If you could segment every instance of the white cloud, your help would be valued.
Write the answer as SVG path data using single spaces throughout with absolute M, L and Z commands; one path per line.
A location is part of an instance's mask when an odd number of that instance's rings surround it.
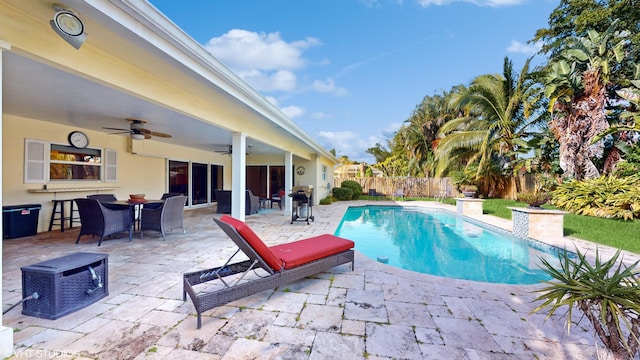
M 291 119 L 301 116 L 306 112 L 304 108 L 303 107 L 295 106 L 286 106 L 279 109 L 285 114 L 285 115 Z
M 376 142 L 382 142 L 381 138 L 374 135 L 370 136 L 366 139 L 361 138 L 361 134 L 349 131 L 334 132 L 326 131 L 322 131 L 318 133 L 321 143 L 328 149 L 336 149 L 338 157 L 344 155 L 348 156 L 350 160 L 363 161 L 370 163 L 375 161 L 371 154 L 366 153 L 366 150 L 371 147 L 375 146 Z
M 219 37 L 210 39 L 205 46 L 208 51 L 232 69 L 244 80 L 260 91 L 294 91 L 297 85 L 297 78 L 294 71 L 305 67 L 307 62 L 302 55 L 304 50 L 320 44 L 318 40 L 310 37 L 303 40 L 294 41 L 289 43 L 282 39 L 280 33 L 258 33 L 237 29 L 233 29 Z
M 512 40 L 511 43 L 507 49 L 507 51 L 515 53 L 520 53 L 528 55 L 532 55 L 538 52 L 543 47 L 541 42 L 530 44 L 522 43 L 516 40 Z
M 297 82 L 297 78 L 293 72 L 286 70 L 282 70 L 271 72 L 263 72 L 253 68 L 252 70 L 238 71 L 235 73 L 259 91 L 283 91 L 287 92 L 292 91 L 296 88 Z
M 315 80 L 312 85 L 314 90 L 320 93 L 331 93 L 340 96 L 346 95 L 348 93 L 345 89 L 337 87 L 333 79 L 328 79 L 324 81 Z
M 325 120 L 334 118 L 334 116 L 333 115 L 322 112 L 315 112 L 311 114 L 311 118 L 317 120 Z
M 301 55 L 303 50 L 319 44 L 319 40 L 312 38 L 288 43 L 282 39 L 278 32 L 266 34 L 237 29 L 233 29 L 219 37 L 210 39 L 204 47 L 211 53 L 229 66 L 237 70 L 259 69 L 264 70 L 294 69 L 303 67 L 305 62 Z
M 527 0 L 415 0 L 422 7 L 427 7 L 432 5 L 436 6 L 447 5 L 451 4 L 455 2 L 464 2 L 473 4 L 479 6 L 497 7 L 504 6 L 509 6 L 521 4 Z

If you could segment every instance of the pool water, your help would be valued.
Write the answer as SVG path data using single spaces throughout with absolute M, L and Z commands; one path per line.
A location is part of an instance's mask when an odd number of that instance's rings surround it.
M 348 208 L 334 235 L 355 241 L 355 249 L 368 257 L 393 266 L 422 273 L 452 278 L 494 283 L 515 284 L 532 284 L 551 279 L 542 269 L 539 257 L 545 258 L 552 264 L 557 264 L 557 248 L 541 243 L 523 240 L 498 231 L 476 225 L 451 212 L 413 207 L 389 206 L 363 206 Z

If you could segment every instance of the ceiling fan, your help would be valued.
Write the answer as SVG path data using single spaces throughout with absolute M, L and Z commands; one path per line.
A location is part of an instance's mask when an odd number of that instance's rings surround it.
M 172 137 L 171 135 L 164 133 L 152 131 L 145 128 L 145 124 L 149 121 L 141 119 L 127 118 L 126 120 L 130 122 L 129 129 L 107 127 L 103 127 L 103 129 L 118 131 L 112 134 L 128 133 L 132 139 L 138 140 L 149 139 L 154 136 L 159 137 L 168 138 Z
M 217 150 L 214 152 L 227 155 L 231 156 L 233 154 L 233 150 L 232 145 L 227 145 L 227 149 L 225 150 Z M 252 146 L 251 145 L 247 145 L 247 156 L 249 156 L 251 155 L 250 150 Z

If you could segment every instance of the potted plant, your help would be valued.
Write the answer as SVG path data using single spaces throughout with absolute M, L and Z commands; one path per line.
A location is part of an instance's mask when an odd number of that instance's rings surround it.
M 528 191 L 517 194 L 517 199 L 518 201 L 527 203 L 529 208 L 540 209 L 542 205 L 548 202 L 551 198 L 550 194 L 546 192 L 540 191 L 536 192 L 532 191 Z
M 475 171 L 471 168 L 467 168 L 461 171 L 457 171 L 451 174 L 451 181 L 458 191 L 462 193 L 465 197 L 469 198 L 474 197 L 478 189 L 476 182 L 476 176 Z
M 476 194 L 477 190 L 477 186 L 475 185 L 467 184 L 461 186 L 461 191 L 463 195 L 467 198 L 473 198 Z

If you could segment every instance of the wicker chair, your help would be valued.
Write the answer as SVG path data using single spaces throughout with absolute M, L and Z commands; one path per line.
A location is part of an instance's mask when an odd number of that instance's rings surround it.
M 132 239 L 133 225 L 132 221 L 131 210 L 128 206 L 121 209 L 113 209 L 107 208 L 96 199 L 83 198 L 75 199 L 80 216 L 81 228 L 76 243 L 77 245 L 82 235 L 91 235 L 100 237 L 98 244 L 99 247 L 103 239 L 108 236 L 120 232 L 128 231 L 130 242 Z
M 184 234 L 187 234 L 183 224 L 183 212 L 187 197 L 183 195 L 179 195 L 166 198 L 163 205 L 158 208 L 153 208 L 143 207 L 142 212 L 140 230 L 140 237 L 142 240 L 143 236 L 144 230 L 152 230 L 160 232 L 165 240 L 165 232 L 175 229 L 182 229 Z
M 231 190 L 224 190 L 216 189 L 214 191 L 216 199 L 217 205 L 216 213 L 231 214 Z
M 164 193 L 161 198 L 161 200 L 164 200 L 170 197 L 178 196 L 182 196 L 185 194 L 179 193 Z
M 259 196 L 254 195 L 250 190 L 246 190 L 245 211 L 245 215 L 249 215 L 253 214 L 258 213 L 260 208 L 259 201 Z
M 214 190 L 217 204 L 217 213 L 227 214 L 231 214 L 231 198 L 232 192 L 229 190 Z M 258 213 L 260 207 L 259 202 L 259 197 L 254 195 L 250 190 L 246 190 L 245 205 L 245 215 L 249 215 L 253 214 Z
M 197 314 L 197 328 L 201 329 L 201 313 L 221 305 L 250 296 L 265 290 L 277 288 L 322 272 L 342 264 L 351 263 L 351 270 L 354 270 L 354 242 L 328 234 L 324 234 L 274 246 L 268 247 L 250 227 L 245 223 L 224 214 L 220 219 L 213 219 L 239 248 L 222 266 L 183 274 L 183 302 L 189 296 L 193 303 Z M 233 257 L 242 252 L 248 260 L 232 263 Z M 256 272 L 255 276 L 244 277 L 251 272 Z M 266 274 L 261 274 L 255 271 L 266 272 Z
M 117 201 L 117 199 L 114 194 L 98 194 L 96 195 L 88 195 L 87 198 L 97 200 L 101 202 L 113 202 Z

